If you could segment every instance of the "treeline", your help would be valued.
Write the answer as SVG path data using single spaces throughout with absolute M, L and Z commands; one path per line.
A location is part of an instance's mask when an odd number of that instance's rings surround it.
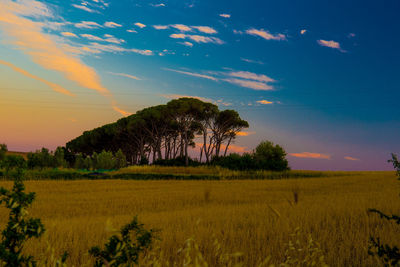
M 242 129 L 250 127 L 248 122 L 240 118 L 238 112 L 231 110 L 220 111 L 216 105 L 192 98 L 180 98 L 169 102 L 164 105 L 160 105 L 143 109 L 135 114 L 121 119 L 116 122 L 86 132 L 66 144 L 66 150 L 71 157 L 81 152 L 84 157 L 95 153 L 99 153 L 104 150 L 116 153 L 120 148 L 130 164 L 137 164 L 182 158 L 185 160 L 185 166 L 189 165 L 188 147 L 196 147 L 195 140 L 196 135 L 202 138 L 199 161 L 209 163 L 213 157 L 226 156 L 231 143 Z

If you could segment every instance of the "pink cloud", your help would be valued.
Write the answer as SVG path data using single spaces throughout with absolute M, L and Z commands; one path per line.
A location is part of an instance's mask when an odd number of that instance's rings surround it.
M 331 159 L 331 156 L 327 154 L 316 153 L 306 152 L 303 152 L 299 153 L 289 153 L 289 155 L 295 157 L 300 158 L 304 158 L 321 159 Z

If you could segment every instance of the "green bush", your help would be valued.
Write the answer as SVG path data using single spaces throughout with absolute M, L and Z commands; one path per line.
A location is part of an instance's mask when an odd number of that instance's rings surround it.
M 255 161 L 257 166 L 257 168 L 266 170 L 281 171 L 289 169 L 288 164 L 286 157 L 286 153 L 282 147 L 278 145 L 274 145 L 271 141 L 262 141 L 256 148 L 253 155 Z

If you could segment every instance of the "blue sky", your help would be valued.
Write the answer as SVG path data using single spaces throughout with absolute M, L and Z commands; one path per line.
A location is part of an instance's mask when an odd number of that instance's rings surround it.
M 391 152 L 399 152 L 400 114 L 397 102 L 399 98 L 400 44 L 400 3 L 396 1 L 141 1 L 108 0 L 63 1 L 3 0 L 0 5 L 0 122 L 3 126 L 0 132 L 0 142 L 8 143 L 10 149 L 29 151 L 44 146 L 54 148 L 77 136 L 83 131 L 108 123 L 148 106 L 160 104 L 180 96 L 192 96 L 216 103 L 223 109 L 236 109 L 252 126 L 237 139 L 233 151 L 250 151 L 262 140 L 266 139 L 282 145 L 289 154 L 290 165 L 296 169 L 350 170 L 393 169 L 387 162 Z

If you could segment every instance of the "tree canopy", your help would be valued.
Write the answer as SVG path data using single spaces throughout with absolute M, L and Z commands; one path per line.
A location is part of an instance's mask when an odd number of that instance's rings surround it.
M 104 150 L 116 153 L 120 148 L 130 164 L 160 160 L 164 159 L 168 160 L 183 157 L 187 166 L 189 159 L 188 147 L 196 147 L 195 140 L 196 135 L 202 136 L 203 142 L 200 151 L 200 162 L 204 154 L 206 163 L 210 161 L 213 156 L 219 156 L 223 147 L 225 156 L 230 145 L 236 137 L 238 132 L 249 127 L 248 122 L 240 118 L 238 112 L 231 110 L 220 111 L 216 105 L 193 98 L 181 98 L 169 101 L 166 105 L 159 105 L 143 109 L 130 116 L 121 119 L 113 123 L 102 126 L 89 131 L 85 131 L 82 135 L 66 143 L 66 156 L 81 153 L 84 157 Z

